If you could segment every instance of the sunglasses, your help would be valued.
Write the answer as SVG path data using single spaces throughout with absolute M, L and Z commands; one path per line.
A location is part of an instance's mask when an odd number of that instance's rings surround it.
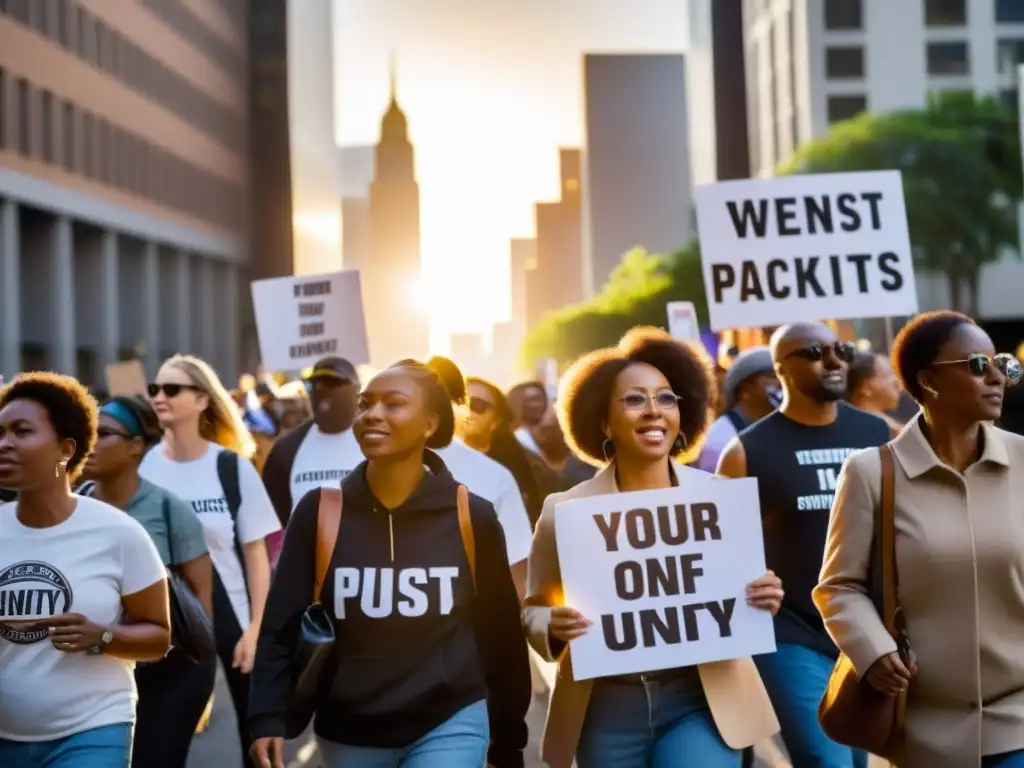
M 469 408 L 472 413 L 479 415 L 485 415 L 495 410 L 494 405 L 483 399 L 475 397 L 471 397 L 469 400 Z
M 117 437 L 126 440 L 134 440 L 133 436 L 119 430 L 104 428 L 99 428 L 97 431 L 97 438 L 101 440 L 111 437 Z
M 645 393 L 635 392 L 630 393 L 620 398 L 621 401 L 627 410 L 636 411 L 647 410 L 652 400 L 659 410 L 668 410 L 678 408 L 679 401 L 682 399 L 673 392 L 664 391 L 656 394 L 652 397 Z
M 189 390 L 198 392 L 202 391 L 199 387 L 187 384 L 169 383 L 166 384 L 152 383 L 147 386 L 148 393 L 151 398 L 155 398 L 162 392 L 169 398 L 173 398 L 180 394 L 183 390 Z
M 985 376 L 989 370 L 989 366 L 993 366 L 1002 373 L 1007 380 L 1007 385 L 1012 386 L 1018 383 L 1024 373 L 1024 367 L 1018 359 L 1009 353 L 1001 353 L 992 357 L 979 353 L 974 353 L 963 359 L 957 360 L 941 361 L 933 362 L 934 366 L 966 364 L 969 372 L 978 377 Z
M 831 344 L 815 343 L 789 353 L 786 357 L 797 357 L 812 362 L 822 361 L 830 349 L 835 357 L 841 361 L 849 363 L 855 358 L 855 346 L 851 343 L 838 341 Z

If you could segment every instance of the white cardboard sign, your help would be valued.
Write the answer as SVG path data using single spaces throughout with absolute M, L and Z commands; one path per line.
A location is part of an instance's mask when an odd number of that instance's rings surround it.
M 694 303 L 687 301 L 667 302 L 668 326 L 670 335 L 674 338 L 681 340 L 700 341 L 700 334 Z
M 569 643 L 575 680 L 654 671 L 773 652 L 776 646 L 771 613 L 750 607 L 745 600 L 745 587 L 766 571 L 756 479 L 727 480 L 696 472 L 677 488 L 596 496 L 559 503 L 555 511 L 555 532 L 565 602 L 594 623 L 586 634 Z
M 697 187 L 695 193 L 704 280 L 712 330 L 767 326 L 825 318 L 862 318 L 912 315 L 919 311 L 901 177 L 898 171 L 863 172 L 785 176 L 769 179 L 726 181 Z
M 343 357 L 355 365 L 369 363 L 368 346 L 358 270 L 344 271 L 315 275 L 292 276 L 255 281 L 251 285 L 262 362 L 265 369 L 272 371 L 299 371 L 312 366 L 319 359 L 329 356 Z

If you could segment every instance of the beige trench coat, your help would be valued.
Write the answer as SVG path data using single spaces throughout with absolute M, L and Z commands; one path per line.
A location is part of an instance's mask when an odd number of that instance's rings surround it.
M 915 420 L 892 443 L 895 459 L 895 516 L 899 598 L 920 671 L 908 694 L 906 754 L 896 763 L 904 768 L 977 768 L 983 756 L 1024 748 L 1024 472 L 1024 438 L 984 424 L 984 450 L 980 460 L 961 474 L 940 463 Z M 881 464 L 877 449 L 869 449 L 850 456 L 843 469 L 834 500 L 820 582 L 812 594 L 832 637 L 861 675 L 879 658 L 896 649 L 866 592 L 875 507 L 880 501 Z
M 593 680 L 574 681 L 570 653 L 566 647 L 556 659 L 548 643 L 548 628 L 552 606 L 562 603 L 562 589 L 554 527 L 555 506 L 562 501 L 617 492 L 613 466 L 609 466 L 595 477 L 563 493 L 553 494 L 546 499 L 541 516 L 536 527 L 529 560 L 524 624 L 530 645 L 546 660 L 558 663 L 558 671 L 548 710 L 540 757 L 551 768 L 568 768 L 572 766 L 588 706 Z M 754 663 L 749 657 L 728 661 L 699 665 L 698 670 L 712 716 L 725 743 L 735 749 L 749 747 L 779 731 L 778 721 Z M 695 474 L 706 477 L 702 471 L 674 464 L 680 486 Z

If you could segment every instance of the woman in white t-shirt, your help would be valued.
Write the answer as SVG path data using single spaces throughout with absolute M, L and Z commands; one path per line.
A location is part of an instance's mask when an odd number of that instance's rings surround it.
M 140 476 L 190 502 L 203 525 L 214 569 L 214 623 L 217 645 L 236 713 L 242 750 L 247 753 L 249 742 L 247 724 L 249 678 L 270 581 L 271 570 L 265 539 L 281 527 L 255 466 L 248 460 L 256 448 L 239 411 L 213 370 L 202 359 L 179 355 L 166 360 L 148 391 L 165 434 L 162 443 L 146 454 L 139 469 Z
M 29 768 L 129 768 L 136 697 L 133 669 L 136 661 L 158 660 L 166 654 L 170 641 L 168 590 L 163 563 L 148 533 L 137 521 L 99 500 L 74 496 L 69 488 L 96 442 L 98 415 L 95 401 L 76 379 L 50 373 L 22 374 L 0 391 L 0 486 L 18 492 L 18 499 L 0 506 L 0 765 Z

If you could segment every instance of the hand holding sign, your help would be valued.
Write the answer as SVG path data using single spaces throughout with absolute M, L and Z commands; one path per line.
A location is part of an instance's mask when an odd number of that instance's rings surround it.
M 556 639 L 563 642 L 568 642 L 584 635 L 593 624 L 578 611 L 567 606 L 554 606 L 551 610 L 551 620 L 549 626 L 549 633 Z
M 784 593 L 781 579 L 770 569 L 766 573 L 748 585 L 746 593 L 748 605 L 769 611 L 773 616 L 777 614 L 780 608 Z

